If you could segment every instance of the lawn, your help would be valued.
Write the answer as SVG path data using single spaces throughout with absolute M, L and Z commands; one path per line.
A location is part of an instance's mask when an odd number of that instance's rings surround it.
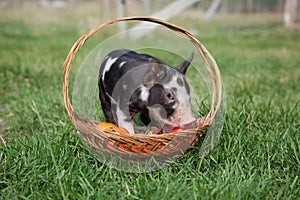
M 50 9 L 40 10 L 29 8 L 25 11 L 1 10 L 0 17 L 0 199 L 300 199 L 300 193 L 300 81 L 300 30 L 284 30 L 281 17 L 275 14 L 265 15 L 227 15 L 217 16 L 209 23 L 204 23 L 197 13 L 192 12 L 173 19 L 172 22 L 197 33 L 197 37 L 210 51 L 217 61 L 221 71 L 226 92 L 226 114 L 224 128 L 217 146 L 203 159 L 198 156 L 199 146 L 166 167 L 147 173 L 129 173 L 110 168 L 96 159 L 86 148 L 69 119 L 64 107 L 62 89 L 63 63 L 71 47 L 80 35 L 94 26 L 95 19 L 87 17 L 80 9 L 76 12 Z M 94 12 L 99 24 L 110 17 Z M 110 32 L 105 30 L 100 39 L 109 36 Z

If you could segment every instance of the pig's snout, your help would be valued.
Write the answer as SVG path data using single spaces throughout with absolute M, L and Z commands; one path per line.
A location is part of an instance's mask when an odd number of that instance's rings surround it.
M 189 123 L 181 125 L 180 128 L 185 129 L 192 129 L 196 127 L 196 118 L 195 120 Z
M 194 125 L 196 121 L 196 118 L 194 118 L 191 111 L 190 112 L 184 113 L 182 116 L 180 124 L 179 123 L 180 128 L 185 129 L 194 128 Z
M 179 108 L 179 112 L 176 113 L 176 114 L 172 120 L 167 123 L 163 126 L 163 132 L 166 133 L 171 133 L 174 128 L 179 128 L 183 130 L 196 128 L 196 122 L 197 122 L 196 118 L 193 117 L 192 112 L 187 112 L 184 114 L 181 113 Z

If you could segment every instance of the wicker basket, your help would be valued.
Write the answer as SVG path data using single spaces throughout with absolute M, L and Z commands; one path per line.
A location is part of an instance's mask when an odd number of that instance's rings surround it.
M 64 64 L 63 89 L 65 107 L 72 122 L 80 133 L 82 137 L 88 144 L 92 148 L 99 154 L 104 152 L 120 156 L 122 158 L 140 162 L 143 162 L 153 158 L 157 160 L 169 158 L 180 155 L 186 152 L 189 147 L 195 145 L 213 122 L 221 106 L 222 96 L 222 85 L 221 76 L 217 65 L 213 57 L 203 45 L 189 32 L 173 24 L 154 18 L 142 16 L 135 17 L 129 17 L 114 19 L 96 27 L 80 37 L 75 43 L 69 53 Z M 159 24 L 168 28 L 176 32 L 183 37 L 189 39 L 198 51 L 202 58 L 212 81 L 211 107 L 209 112 L 205 116 L 198 120 L 198 124 L 197 128 L 174 133 L 153 135 L 147 135 L 142 133 L 138 134 L 112 133 L 112 132 L 100 130 L 98 126 L 100 122 L 88 119 L 75 113 L 69 98 L 68 83 L 68 78 L 70 71 L 72 62 L 74 61 L 76 55 L 85 42 L 96 33 L 105 27 L 122 21 L 146 21 Z

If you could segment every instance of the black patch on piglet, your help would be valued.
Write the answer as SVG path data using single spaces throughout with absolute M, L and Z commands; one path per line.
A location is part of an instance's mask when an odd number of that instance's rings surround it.
M 154 85 L 149 91 L 149 97 L 148 102 L 150 107 L 153 106 L 157 105 L 161 105 L 165 110 L 164 112 L 166 112 L 166 117 L 168 118 L 174 114 L 175 110 L 173 107 L 176 102 L 175 103 L 175 99 L 172 99 L 173 93 L 172 95 L 172 91 L 167 91 L 165 90 L 163 85 L 158 84 L 154 84 Z M 162 117 L 163 115 L 163 113 L 159 113 L 161 114 Z M 172 96 L 169 96 L 170 95 Z

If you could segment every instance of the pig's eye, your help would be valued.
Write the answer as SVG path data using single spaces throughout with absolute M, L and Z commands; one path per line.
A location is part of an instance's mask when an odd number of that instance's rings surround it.
M 174 100 L 174 96 L 170 93 L 168 93 L 170 92 L 166 93 L 166 98 L 171 99 L 169 100 Z

